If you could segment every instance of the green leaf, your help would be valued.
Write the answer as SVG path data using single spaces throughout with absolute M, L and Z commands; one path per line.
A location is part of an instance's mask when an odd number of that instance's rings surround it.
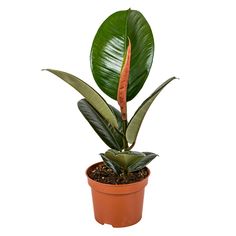
M 128 171 L 131 172 L 137 171 L 142 169 L 148 164 L 157 156 L 158 156 L 157 154 L 149 152 L 142 152 L 146 155 L 141 158 L 140 158 L 134 163 L 128 167 Z
M 120 164 L 124 169 L 125 170 L 129 170 L 129 166 L 131 166 L 140 160 L 144 157 L 145 157 L 145 154 L 141 153 L 142 152 L 130 151 L 124 151 L 126 152 L 121 152 L 115 156 Z
M 102 154 L 100 154 L 104 162 L 107 167 L 112 169 L 117 175 L 118 173 L 118 175 L 122 173 L 122 167 L 120 166 L 115 162 L 106 157 L 105 155 L 101 153 Z
M 110 108 L 113 112 L 116 117 L 118 125 L 118 129 L 122 134 L 123 130 L 123 126 L 122 121 L 121 112 L 111 105 L 108 104 Z
M 149 163 L 157 156 L 157 154 L 149 152 L 142 152 L 130 151 L 120 152 L 116 150 L 112 149 L 110 149 L 104 154 L 100 154 L 102 157 L 106 165 L 112 169 L 115 173 L 126 172 L 132 172 L 137 171 L 142 169 Z
M 93 42 L 90 56 L 91 68 L 95 81 L 104 93 L 116 100 L 120 75 L 124 62 L 129 38 L 132 46 L 132 52 L 129 78 L 127 94 L 127 101 L 129 101 L 135 97 L 142 87 L 145 82 L 151 68 L 154 52 L 154 42 L 151 29 L 148 23 L 144 17 L 140 12 L 133 10 L 128 10 L 126 11 L 118 11 L 107 18 L 102 24 L 98 30 Z
M 86 99 L 83 99 L 78 102 L 78 107 L 81 112 L 86 119 L 88 121 L 95 131 L 104 142 L 111 148 L 119 150 L 122 150 L 123 146 L 123 138 L 121 134 L 104 119 L 101 115 Z
M 112 126 L 117 128 L 118 126 L 116 118 L 109 106 L 99 93 L 94 90 L 93 88 L 83 81 L 75 76 L 65 72 L 56 70 L 49 69 L 45 69 L 48 71 L 52 73 L 60 78 L 69 84 L 78 91 L 81 95 L 85 97 L 88 102 L 109 122 Z
M 177 78 L 173 77 L 163 83 L 146 99 L 137 110 L 130 121 L 127 128 L 126 133 L 126 137 L 127 141 L 131 144 L 135 143 L 140 127 L 145 116 L 149 108 L 157 96 L 162 90 L 165 86 L 173 80 Z

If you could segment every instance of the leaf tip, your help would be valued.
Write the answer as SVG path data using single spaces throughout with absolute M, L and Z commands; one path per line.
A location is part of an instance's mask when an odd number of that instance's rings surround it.
M 52 72 L 52 69 L 41 69 L 41 71 L 45 71 Z
M 180 80 L 180 78 L 174 76 L 170 79 L 174 80 L 175 79 Z

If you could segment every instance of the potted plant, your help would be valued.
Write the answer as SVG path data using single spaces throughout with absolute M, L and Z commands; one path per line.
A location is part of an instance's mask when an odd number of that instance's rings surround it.
M 139 92 L 147 79 L 152 63 L 154 52 L 154 41 L 152 32 L 148 23 L 144 17 L 139 11 L 128 9 L 128 10 L 116 12 L 108 17 L 101 25 L 96 34 L 91 49 L 90 59 L 93 76 L 97 84 L 104 93 L 118 102 L 120 108 L 119 110 L 108 104 L 102 96 L 90 86 L 82 80 L 71 74 L 61 71 L 49 69 L 46 70 L 54 74 L 75 88 L 84 98 L 78 102 L 78 108 L 97 134 L 105 143 L 110 148 L 100 155 L 103 161 L 95 164 L 89 167 L 86 172 L 88 178 L 88 182 L 92 189 L 93 200 L 95 219 L 102 224 L 106 223 L 110 224 L 114 227 L 123 227 L 135 224 L 141 219 L 142 213 L 144 190 L 147 183 L 150 172 L 146 165 L 158 155 L 151 152 L 142 152 L 133 150 L 140 127 L 145 116 L 149 108 L 155 99 L 165 86 L 175 79 L 175 77 L 170 78 L 158 87 L 140 106 L 134 114 L 131 119 L 128 119 L 127 110 L 127 102 L 132 100 Z

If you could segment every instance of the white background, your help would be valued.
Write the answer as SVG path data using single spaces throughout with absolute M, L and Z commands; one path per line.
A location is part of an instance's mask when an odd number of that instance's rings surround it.
M 219 1 L 201 0 L 196 1 L 182 0 L 149 1 L 129 0 L 72 1 L 68 0 L 13 1 L 9 0 L 0 2 L 0 192 L 0 236 L 75 235 L 95 235 L 110 236 L 143 235 L 149 231 L 154 235 L 167 236 L 223 235 L 236 236 L 236 153 L 235 149 L 236 129 L 235 95 L 236 85 L 236 30 L 235 26 L 236 18 L 234 1 L 226 0 Z M 76 104 L 81 97 L 78 93 L 59 79 L 40 69 L 47 68 L 60 69 L 74 74 L 97 88 L 90 71 L 89 56 L 92 41 L 96 31 L 104 19 L 112 13 L 129 7 L 140 10 L 151 25 L 155 39 L 155 56 L 153 66 L 148 80 L 136 99 L 128 104 L 130 116 L 144 99 L 162 82 L 172 76 L 177 76 L 181 80 L 172 82 L 161 94 L 151 108 L 143 124 L 136 146 L 136 150 L 157 152 L 160 156 L 149 165 L 152 173 L 146 191 L 143 218 L 139 224 L 128 228 L 114 229 L 108 225 L 102 226 L 95 222 L 92 209 L 90 192 L 84 172 L 89 165 L 100 160 L 99 153 L 104 152 L 107 148 L 97 136 L 78 110 Z M 111 104 L 116 104 L 106 97 Z

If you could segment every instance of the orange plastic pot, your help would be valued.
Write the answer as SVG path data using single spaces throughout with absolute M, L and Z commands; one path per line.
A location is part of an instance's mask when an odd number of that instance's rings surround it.
M 150 171 L 148 168 L 148 176 L 143 180 L 134 183 L 117 185 L 100 183 L 89 178 L 88 173 L 93 169 L 100 163 L 96 163 L 88 168 L 86 172 L 88 179 L 88 184 L 91 186 L 94 211 L 94 215 L 97 222 L 101 224 L 109 224 L 115 227 L 124 227 L 129 226 L 135 224 L 141 220 L 142 216 L 143 205 L 144 193 L 144 189 L 148 182 L 148 178 Z

